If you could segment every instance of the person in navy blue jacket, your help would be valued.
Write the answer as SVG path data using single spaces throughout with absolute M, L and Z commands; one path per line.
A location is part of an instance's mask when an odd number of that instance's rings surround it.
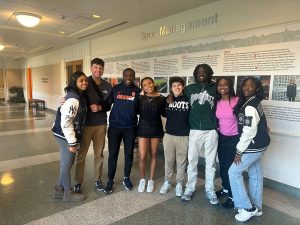
M 137 109 L 138 97 L 140 93 L 140 89 L 134 84 L 135 72 L 132 68 L 128 68 L 123 71 L 123 81 L 117 85 L 113 87 L 111 93 L 111 97 L 113 102 L 113 106 L 111 110 L 109 118 L 108 139 L 108 149 L 109 153 L 108 162 L 108 178 L 107 185 L 103 192 L 108 193 L 106 194 L 112 193 L 114 184 L 114 179 L 116 171 L 118 158 L 120 147 L 121 142 L 123 139 L 124 145 L 125 162 L 124 169 L 124 175 L 123 184 L 126 190 L 131 190 L 133 186 L 130 180 L 130 176 L 133 160 L 133 153 L 136 136 L 137 122 L 138 122 L 137 113 Z
M 264 92 L 262 84 L 260 80 L 254 77 L 248 77 L 243 81 L 238 103 L 236 109 L 236 113 L 238 117 L 238 131 L 240 136 L 239 141 L 236 146 L 236 153 L 234 158 L 234 162 L 229 169 L 228 173 L 234 202 L 234 206 L 238 209 L 238 214 L 235 215 L 235 219 L 241 222 L 245 222 L 254 216 L 262 216 L 263 186 L 263 177 L 262 158 L 270 143 L 270 137 L 268 133 L 269 128 L 268 128 L 266 119 L 261 102 L 264 97 Z M 249 180 L 248 183 L 248 192 L 244 182 L 243 175 L 243 171 L 248 171 Z

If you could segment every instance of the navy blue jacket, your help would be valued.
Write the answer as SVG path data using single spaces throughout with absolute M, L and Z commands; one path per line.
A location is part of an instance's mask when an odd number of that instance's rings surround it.
M 91 76 L 88 77 L 88 82 L 89 82 L 87 90 L 86 89 L 85 95 L 87 102 L 87 113 L 86 118 L 85 125 L 90 126 L 97 126 L 107 124 L 107 112 L 110 110 L 111 106 L 111 99 L 109 98 L 111 91 L 111 86 L 108 82 L 101 78 L 101 82 L 100 85 L 97 85 Z M 98 104 L 102 105 L 102 110 L 98 112 L 92 112 L 90 108 L 91 104 Z
M 118 84 L 112 88 L 111 95 L 111 96 L 113 103 L 109 118 L 109 126 L 116 128 L 132 128 L 137 126 L 137 120 L 138 122 L 137 116 L 138 108 L 137 103 L 138 105 L 138 97 L 140 93 L 140 88 L 139 88 L 133 84 L 134 85 L 128 86 L 126 86 L 123 82 L 119 84 Z
M 261 100 L 256 97 L 257 96 L 253 96 L 246 101 L 240 109 L 238 116 L 238 130 L 240 135 L 240 139 L 237 145 L 237 154 L 248 153 L 254 153 L 258 152 L 265 151 L 270 143 L 270 137 L 268 133 L 267 123 L 265 115 L 261 104 Z

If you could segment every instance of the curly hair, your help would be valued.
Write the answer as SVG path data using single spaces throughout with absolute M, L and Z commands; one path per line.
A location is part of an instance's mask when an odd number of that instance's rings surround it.
M 199 69 L 202 68 L 203 68 L 207 77 L 208 82 L 209 84 L 212 80 L 212 77 L 214 73 L 211 67 L 207 64 L 200 64 L 196 66 L 194 70 L 193 75 L 195 83 L 199 82 L 198 81 L 197 74 Z

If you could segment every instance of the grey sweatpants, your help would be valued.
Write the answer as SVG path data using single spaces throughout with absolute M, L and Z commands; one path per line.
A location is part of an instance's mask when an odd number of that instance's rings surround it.
M 60 172 L 58 181 L 57 186 L 65 188 L 63 189 L 66 190 L 70 190 L 71 188 L 71 176 L 70 172 L 71 168 L 74 163 L 75 156 L 76 154 L 69 151 L 68 146 L 69 148 L 69 146 L 66 140 L 59 138 L 55 137 L 57 143 L 58 143 L 60 150 Z

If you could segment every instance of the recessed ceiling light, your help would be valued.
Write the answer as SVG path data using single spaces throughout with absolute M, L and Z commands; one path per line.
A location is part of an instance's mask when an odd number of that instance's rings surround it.
M 59 31 L 60 34 L 65 34 L 65 32 L 63 31 Z
M 100 18 L 100 16 L 95 14 L 93 14 L 92 17 L 95 18 Z
M 0 51 L 1 51 L 6 47 L 4 45 L 0 44 Z
M 37 26 L 42 18 L 42 17 L 36 14 L 24 12 L 16 12 L 15 15 L 17 19 L 18 22 L 22 25 L 26 27 L 33 27 Z

